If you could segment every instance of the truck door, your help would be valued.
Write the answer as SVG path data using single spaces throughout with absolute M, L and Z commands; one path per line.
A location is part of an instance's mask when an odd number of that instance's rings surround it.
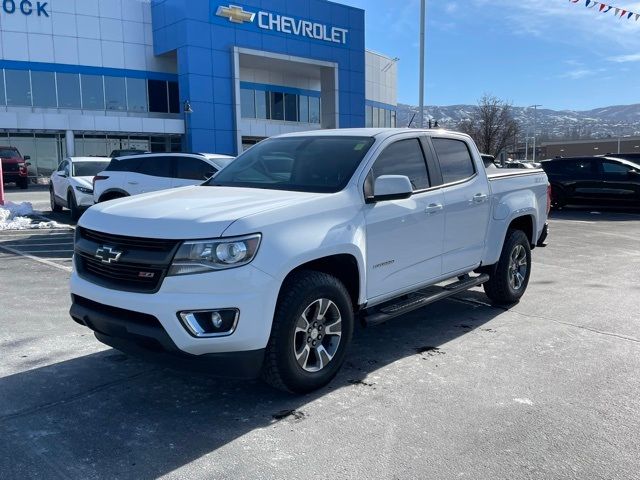
M 402 200 L 384 201 L 366 205 L 365 211 L 367 238 L 367 295 L 370 299 L 425 283 L 440 276 L 441 272 L 441 261 L 444 226 L 443 195 L 440 190 L 429 190 L 431 184 L 425 160 L 425 153 L 418 138 L 413 137 L 398 140 L 386 146 L 375 162 L 368 176 L 365 185 L 365 195 L 372 196 L 375 179 L 382 175 L 405 175 L 411 180 L 414 190 L 412 198 Z
M 465 141 L 456 139 L 432 137 L 432 143 L 438 159 L 443 179 L 443 187 L 445 210 L 445 221 L 443 263 L 443 274 L 453 273 L 480 264 L 491 211 L 490 194 L 486 173 L 477 171 L 480 167 L 474 160 L 468 145 Z

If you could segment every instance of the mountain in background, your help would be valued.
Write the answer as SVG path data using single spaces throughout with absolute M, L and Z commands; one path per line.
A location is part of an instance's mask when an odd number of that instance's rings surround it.
M 595 139 L 622 136 L 640 136 L 640 104 L 613 106 L 584 111 L 537 109 L 537 129 L 539 141 Z M 456 129 L 457 125 L 463 120 L 472 118 L 474 110 L 478 107 L 474 105 L 454 105 L 450 106 L 426 106 L 425 125 L 429 124 L 427 119 L 437 120 L 440 127 L 450 129 Z M 522 107 L 512 107 L 514 116 L 521 126 L 522 136 L 526 131 L 529 136 L 533 136 L 534 110 Z M 418 126 L 418 107 L 398 103 L 397 123 L 399 127 L 406 127 L 411 119 L 415 115 L 412 126 Z

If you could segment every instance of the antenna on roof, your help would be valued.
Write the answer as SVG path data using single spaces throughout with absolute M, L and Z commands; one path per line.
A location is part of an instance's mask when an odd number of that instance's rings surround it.
M 415 118 L 416 114 L 417 113 L 414 113 L 410 121 L 407 126 L 407 128 L 411 128 L 411 124 L 412 124 Z

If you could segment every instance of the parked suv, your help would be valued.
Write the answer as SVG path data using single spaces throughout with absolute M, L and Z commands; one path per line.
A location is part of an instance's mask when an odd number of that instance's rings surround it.
M 552 187 L 552 201 L 556 209 L 568 204 L 605 204 L 616 203 L 636 206 L 640 205 L 640 165 L 626 160 L 610 157 L 563 157 L 543 161 L 541 165 L 547 174 Z
M 129 156 L 152 153 L 144 150 L 134 149 L 125 149 L 123 150 L 114 150 L 110 153 L 109 158 L 114 158 L 126 156 Z
M 69 157 L 62 161 L 51 176 L 50 183 L 50 202 L 52 211 L 61 212 L 63 207 L 69 208 L 72 220 L 77 221 L 83 210 L 93 205 L 93 178 L 108 166 L 112 159 L 104 157 Z
M 30 157 L 28 156 L 23 157 L 15 147 L 10 147 L 0 146 L 0 158 L 2 163 L 3 183 L 15 183 L 20 189 L 28 189 L 28 169 Z
M 124 197 L 184 186 L 195 185 L 202 183 L 229 164 L 235 158 L 224 155 L 206 154 L 160 153 L 137 155 L 117 158 L 112 160 L 108 167 L 94 179 L 94 201 L 97 203 Z

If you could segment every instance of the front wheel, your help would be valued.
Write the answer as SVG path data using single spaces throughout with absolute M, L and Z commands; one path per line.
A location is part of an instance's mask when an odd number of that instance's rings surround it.
M 50 201 L 51 211 L 55 213 L 58 213 L 62 211 L 62 207 L 58 204 L 55 198 L 54 190 L 53 187 L 50 187 Z
M 75 197 L 73 193 L 69 192 L 68 197 L 68 207 L 70 211 L 71 220 L 75 222 L 77 222 L 79 219 L 82 213 L 76 202 Z
M 276 308 L 271 335 L 266 352 L 262 375 L 263 379 L 272 386 L 281 390 L 297 393 L 306 393 L 320 388 L 328 384 L 338 372 L 342 364 L 353 333 L 354 325 L 353 309 L 349 294 L 343 284 L 333 276 L 324 273 L 312 271 L 301 271 L 292 275 L 285 283 Z
M 484 284 L 485 294 L 493 301 L 499 304 L 516 304 L 524 294 L 528 286 L 531 270 L 531 250 L 529 241 L 525 233 L 519 230 L 509 230 L 500 258 L 492 273 L 489 281 Z

